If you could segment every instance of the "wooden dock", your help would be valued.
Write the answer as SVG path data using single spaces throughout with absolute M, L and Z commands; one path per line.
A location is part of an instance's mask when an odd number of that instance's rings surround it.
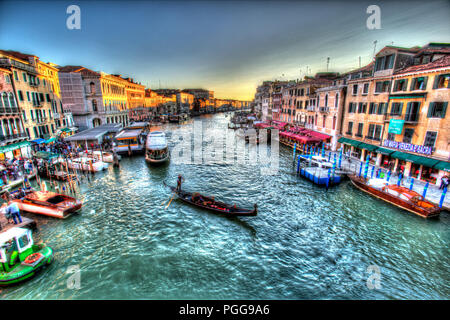
M 6 232 L 8 230 L 14 227 L 20 227 L 32 229 L 35 229 L 37 225 L 36 226 L 36 221 L 30 218 L 22 216 L 21 214 L 22 223 L 14 224 L 13 220 L 8 221 L 3 213 L 0 213 L 0 233 Z

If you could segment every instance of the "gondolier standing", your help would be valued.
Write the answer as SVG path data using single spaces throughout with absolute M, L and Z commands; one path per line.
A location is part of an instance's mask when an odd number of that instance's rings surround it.
M 177 183 L 177 187 L 176 191 L 180 191 L 181 190 L 181 186 L 184 181 L 184 179 L 181 174 L 179 176 L 178 174 Z

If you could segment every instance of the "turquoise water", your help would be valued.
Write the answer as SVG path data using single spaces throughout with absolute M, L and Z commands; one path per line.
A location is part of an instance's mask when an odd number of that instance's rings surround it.
M 37 242 L 42 240 L 54 249 L 56 261 L 32 280 L 15 287 L 0 289 L 1 299 L 405 299 L 444 299 L 450 296 L 450 256 L 448 246 L 450 242 L 450 215 L 444 212 L 438 220 L 425 220 L 391 206 L 357 190 L 347 181 L 327 191 L 294 175 L 291 160 L 292 151 L 280 145 L 280 157 L 278 175 L 261 175 L 258 166 L 247 164 L 223 164 L 203 165 L 171 163 L 160 167 L 149 167 L 142 156 L 122 159 L 120 169 L 110 168 L 81 185 L 79 195 L 84 204 L 82 213 L 65 221 L 46 219 L 35 236 Z M 165 209 L 171 194 L 162 184 L 163 179 L 174 185 L 178 173 L 185 175 L 185 189 L 212 195 L 219 199 L 250 208 L 254 202 L 259 204 L 258 217 L 230 219 L 189 206 L 176 199 Z M 369 265 L 377 265 L 381 270 L 380 289 L 370 290 L 366 284 Z M 68 289 L 69 267 L 76 265 L 80 270 L 80 289 Z M 202 118 L 206 125 L 217 127 L 228 122 L 224 115 Z M 169 131 L 187 130 L 187 126 L 167 125 Z

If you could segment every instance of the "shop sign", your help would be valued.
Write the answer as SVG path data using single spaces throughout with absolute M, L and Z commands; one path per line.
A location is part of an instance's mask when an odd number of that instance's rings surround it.
M 409 144 L 411 143 L 406 143 L 389 140 L 384 140 L 383 146 L 400 150 L 405 151 L 417 153 L 421 154 L 430 155 L 432 154 L 432 148 L 428 146 Z
M 388 132 L 390 133 L 397 134 L 401 134 L 403 129 L 404 121 L 404 120 L 395 119 L 391 119 L 389 123 L 389 128 Z

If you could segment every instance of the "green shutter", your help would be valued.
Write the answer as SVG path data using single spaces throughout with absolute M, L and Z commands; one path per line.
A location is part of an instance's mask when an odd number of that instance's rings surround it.
M 426 90 L 428 77 L 424 77 L 423 88 L 422 90 Z
M 416 78 L 414 78 L 413 80 L 412 78 L 410 89 L 410 91 L 413 91 L 414 90 L 414 86 L 416 81 Z
M 401 102 L 399 105 L 399 115 L 403 114 L 402 113 L 403 105 L 405 103 Z
M 402 91 L 407 91 L 407 87 L 408 79 L 404 79 L 403 86 L 402 87 Z
M 389 69 L 392 69 L 393 67 L 394 62 L 395 58 L 395 56 L 393 53 L 390 58 L 391 58 L 390 61 L 389 65 Z
M 434 78 L 434 80 L 433 89 L 437 89 L 438 87 L 439 80 L 440 76 L 438 75 L 437 74 Z
M 406 110 L 405 114 L 405 118 L 407 118 L 410 112 L 411 106 L 411 102 L 409 102 L 408 101 Z
M 434 102 L 430 102 L 428 110 L 427 117 L 430 118 L 432 117 L 432 113 L 434 108 Z
M 444 102 L 443 106 L 442 115 L 443 120 L 445 117 L 447 107 L 448 103 L 449 102 Z

